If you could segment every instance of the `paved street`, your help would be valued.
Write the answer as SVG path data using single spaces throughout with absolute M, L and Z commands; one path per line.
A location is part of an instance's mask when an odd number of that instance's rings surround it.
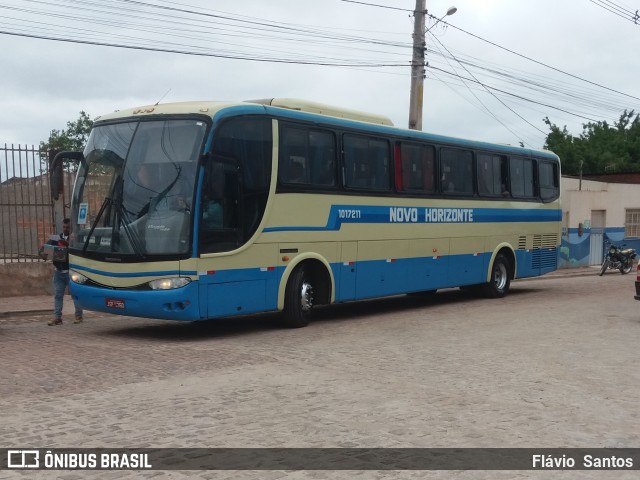
M 295 330 L 280 329 L 275 315 L 205 323 L 180 323 L 108 316 L 89 312 L 84 324 L 48 327 L 44 316 L 5 317 L 0 323 L 0 350 L 4 364 L 0 376 L 0 437 L 5 447 L 40 448 L 127 447 L 640 447 L 640 302 L 633 300 L 635 275 L 612 274 L 574 278 L 558 277 L 514 282 L 510 296 L 499 300 L 477 298 L 456 290 L 444 290 L 432 299 L 402 297 L 326 308 L 309 327 Z M 40 472 L 40 478 L 310 478 L 550 478 L 541 472 L 178 472 Z M 553 478 L 635 478 L 634 472 L 554 472 Z M 10 478 L 23 478 L 17 473 L 3 471 Z

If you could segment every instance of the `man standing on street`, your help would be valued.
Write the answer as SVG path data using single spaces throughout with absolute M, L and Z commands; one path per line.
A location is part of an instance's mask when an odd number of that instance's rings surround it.
M 54 302 L 54 319 L 48 322 L 48 326 L 62 325 L 62 314 L 64 294 L 69 284 L 69 266 L 67 249 L 69 244 L 69 236 L 71 232 L 70 221 L 69 217 L 63 220 L 63 230 L 61 234 L 51 236 L 45 245 L 40 248 L 40 256 L 46 260 L 48 257 L 48 253 L 44 251 L 47 245 L 53 252 L 52 257 L 54 268 L 53 276 Z M 83 314 L 82 310 L 74 299 L 75 311 L 75 324 L 83 322 Z

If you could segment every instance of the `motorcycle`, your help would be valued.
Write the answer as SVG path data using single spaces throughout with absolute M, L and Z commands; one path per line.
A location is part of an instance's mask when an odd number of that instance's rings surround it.
M 599 275 L 602 276 L 607 269 L 619 270 L 621 274 L 627 274 L 633 269 L 633 261 L 636 257 L 636 252 L 634 248 L 623 249 L 613 244 L 611 244 L 608 249 L 601 267 Z

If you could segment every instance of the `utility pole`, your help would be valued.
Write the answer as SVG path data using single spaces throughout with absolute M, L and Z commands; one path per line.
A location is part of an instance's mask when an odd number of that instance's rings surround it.
M 414 14 L 413 53 L 411 65 L 411 80 L 410 95 L 409 118 L 408 129 L 422 130 L 423 90 L 424 85 L 425 63 L 425 0 L 416 0 L 416 5 Z
M 425 37 L 426 33 L 434 27 L 446 17 L 452 15 L 457 12 L 457 8 L 453 6 L 448 9 L 446 13 L 433 24 L 429 29 L 425 29 L 425 19 L 427 12 L 425 8 L 425 0 L 416 0 L 416 4 L 414 15 L 413 52 L 411 67 L 411 81 L 409 115 L 409 129 L 422 130 L 423 104 L 423 96 L 425 72 L 425 58 L 426 46 Z

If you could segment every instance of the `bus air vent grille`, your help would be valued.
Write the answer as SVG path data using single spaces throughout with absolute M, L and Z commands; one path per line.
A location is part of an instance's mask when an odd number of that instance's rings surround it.
M 545 248 L 553 248 L 557 246 L 557 234 L 537 234 L 539 235 L 534 235 L 533 246 L 534 249 Z
M 527 245 L 527 237 L 525 236 L 520 236 L 519 238 L 518 245 L 518 249 L 521 250 L 525 250 Z
M 536 269 L 540 268 L 545 269 L 549 268 L 556 269 L 557 267 L 557 253 L 555 249 L 535 249 L 532 253 L 532 268 Z

